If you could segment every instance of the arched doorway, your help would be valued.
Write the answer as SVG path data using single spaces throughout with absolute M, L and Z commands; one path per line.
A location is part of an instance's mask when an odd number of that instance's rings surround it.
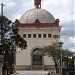
M 42 53 L 38 48 L 34 50 L 33 53 L 33 65 L 42 65 Z
M 42 64 L 43 66 L 43 58 L 42 53 L 39 48 L 37 48 L 33 50 L 32 59 L 32 65 L 33 65 L 32 69 L 37 70 L 43 69 Z

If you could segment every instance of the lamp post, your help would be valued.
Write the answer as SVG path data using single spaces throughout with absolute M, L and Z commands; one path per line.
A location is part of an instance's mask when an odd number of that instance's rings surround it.
M 75 71 L 75 50 L 72 58 L 73 67 L 73 71 Z M 75 72 L 74 73 L 75 75 Z
M 75 50 L 74 52 L 74 71 L 75 69 Z M 75 75 L 75 72 L 74 73 Z
M 74 68 L 75 66 L 75 50 L 74 52 Z
M 59 42 L 59 47 L 61 51 L 60 55 L 61 55 L 60 67 L 60 75 L 62 75 L 62 46 L 63 42 Z

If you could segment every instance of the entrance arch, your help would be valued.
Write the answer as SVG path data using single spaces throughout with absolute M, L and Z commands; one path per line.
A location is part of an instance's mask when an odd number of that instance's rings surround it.
M 33 60 L 32 65 L 42 65 L 42 53 L 39 48 L 37 48 L 33 50 L 33 53 L 32 62 Z

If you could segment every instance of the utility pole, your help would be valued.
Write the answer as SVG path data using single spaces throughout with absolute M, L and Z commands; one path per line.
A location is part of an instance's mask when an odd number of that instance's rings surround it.
M 1 27 L 0 25 L 1 29 L 1 49 L 2 51 L 3 39 L 3 8 L 4 4 L 2 3 L 0 4 L 1 6 Z
M 2 3 L 0 4 L 1 6 L 1 15 L 0 28 L 0 34 L 1 32 L 0 37 L 0 43 L 1 47 L 0 45 L 1 49 L 1 53 L 3 50 L 2 46 L 3 44 L 3 8 L 4 4 Z M 0 63 L 0 75 L 2 75 L 2 60 Z
M 0 4 L 1 6 L 1 16 L 3 16 L 3 6 L 6 6 L 2 3 Z

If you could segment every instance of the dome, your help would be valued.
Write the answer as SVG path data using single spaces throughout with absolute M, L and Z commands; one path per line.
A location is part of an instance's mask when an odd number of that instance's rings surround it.
M 20 19 L 20 23 L 35 23 L 36 19 L 38 19 L 40 23 L 54 23 L 55 21 L 55 19 L 52 14 L 47 11 L 44 9 L 32 9 L 23 14 L 21 18 Z

